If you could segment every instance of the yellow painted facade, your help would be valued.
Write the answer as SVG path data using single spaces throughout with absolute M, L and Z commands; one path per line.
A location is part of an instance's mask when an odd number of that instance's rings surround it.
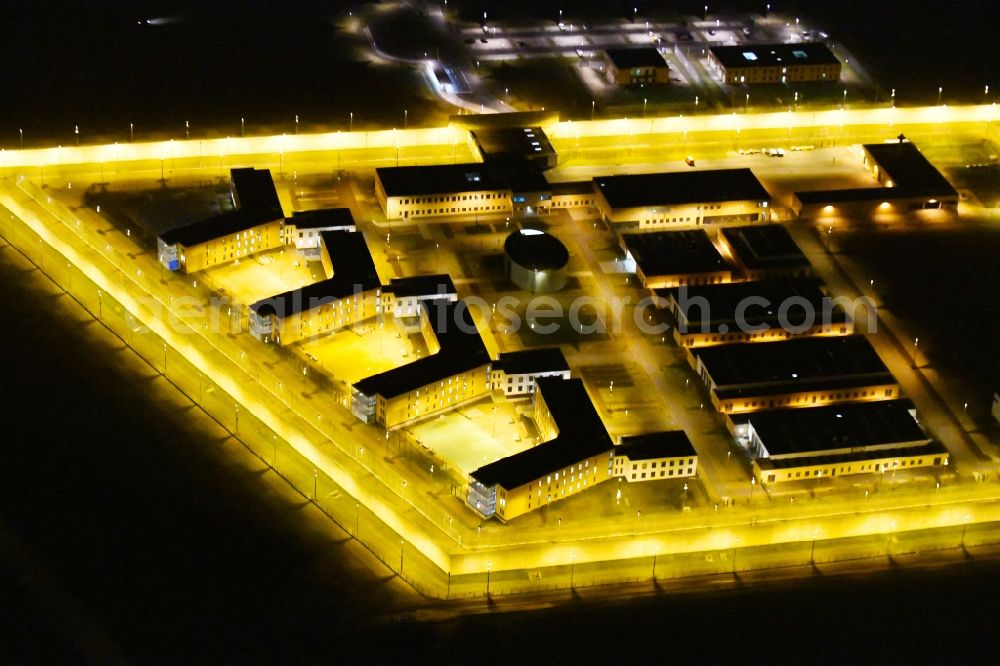
M 273 317 L 274 342 L 282 346 L 286 346 L 305 339 L 323 335 L 374 317 L 380 312 L 380 289 L 360 292 L 352 296 L 339 299 L 322 299 L 312 306 L 283 318 Z
M 215 238 L 203 243 L 189 247 L 178 245 L 177 250 L 180 270 L 187 273 L 193 273 L 207 268 L 241 259 L 259 252 L 277 248 L 284 245 L 284 219 L 280 218 L 239 232 Z
M 415 217 L 439 217 L 478 214 L 487 215 L 512 214 L 512 194 L 510 189 L 474 191 L 455 193 L 439 193 L 431 195 L 397 196 L 387 196 L 380 180 L 376 177 L 376 194 L 388 220 L 408 219 Z
M 864 460 L 835 463 L 809 464 L 805 458 L 804 465 L 775 468 L 770 466 L 767 458 L 755 460 L 753 464 L 753 474 L 759 483 L 770 485 L 777 483 L 789 482 L 857 474 L 882 473 L 908 469 L 932 467 L 949 464 L 949 455 L 946 451 L 931 452 L 915 447 L 911 455 L 878 458 L 877 452 L 873 452 L 873 457 Z
M 590 457 L 511 490 L 497 486 L 497 517 L 506 521 L 555 501 L 564 499 L 614 477 L 612 468 L 613 452 L 607 451 Z
M 377 394 L 375 404 L 375 421 L 387 429 L 393 428 L 415 420 L 453 409 L 461 404 L 487 395 L 491 392 L 490 371 L 490 364 L 485 364 L 469 371 L 458 373 L 447 378 L 435 381 L 408 393 L 389 398 Z
M 890 400 L 900 397 L 900 387 L 896 382 L 845 389 L 798 392 L 761 396 L 719 399 L 713 390 L 711 396 L 712 405 L 719 411 L 725 413 L 744 413 L 770 409 L 794 407 L 814 407 L 839 403 Z

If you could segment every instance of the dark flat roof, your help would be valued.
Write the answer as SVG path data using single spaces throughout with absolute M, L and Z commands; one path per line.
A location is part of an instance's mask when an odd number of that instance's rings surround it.
M 485 163 L 463 163 L 465 164 L 391 167 L 376 167 L 376 174 L 382 185 L 387 196 L 411 196 L 489 190 L 504 190 L 509 188 L 509 183 L 502 173 Z
M 915 408 L 909 399 L 841 404 L 809 408 L 767 410 L 751 414 L 748 421 L 771 456 L 784 456 L 829 451 L 838 449 L 893 445 L 918 442 L 923 443 L 929 439 L 910 412 Z
M 810 386 L 814 381 L 824 387 L 839 379 L 852 380 L 871 378 L 877 379 L 884 375 L 892 379 L 891 374 L 864 335 L 851 335 L 838 337 L 797 338 L 778 342 L 730 344 L 696 349 L 692 352 L 700 360 L 719 389 L 741 389 L 758 390 L 770 384 L 788 385 L 793 388 Z
M 240 209 L 214 216 L 198 222 L 166 231 L 159 235 L 159 240 L 168 245 L 179 244 L 188 248 L 219 238 L 237 233 L 270 222 L 284 218 L 280 212 L 276 217 L 264 216 L 254 212 Z
M 747 200 L 758 201 L 771 200 L 769 194 L 749 168 L 734 169 L 689 171 L 597 177 L 594 180 L 610 206 L 614 208 L 629 208 L 666 206 L 707 202 L 743 201 Z
M 537 162 L 524 160 L 514 160 L 496 165 L 499 173 L 505 178 L 508 185 L 514 195 L 521 193 L 551 193 L 551 187 L 545 177 L 541 167 Z
M 179 244 L 188 248 L 270 222 L 284 218 L 271 175 L 268 169 L 258 170 L 251 168 L 231 168 L 231 190 L 236 210 L 228 212 L 191 224 L 166 231 L 159 236 L 159 240 L 168 245 Z
M 893 182 L 893 187 L 875 187 L 795 192 L 795 197 L 804 205 L 835 203 L 890 201 L 907 198 L 957 198 L 957 191 L 948 181 L 920 152 L 914 144 L 908 141 L 890 143 L 866 144 L 862 146 Z
M 253 212 L 257 212 L 262 216 L 274 216 L 269 219 L 283 218 L 283 212 L 270 171 L 266 169 L 256 169 L 252 167 L 230 169 L 234 201 L 238 208 Z
M 490 356 L 477 330 L 469 309 L 463 301 L 453 302 L 441 299 L 422 302 L 440 345 L 438 353 L 420 358 L 408 364 L 364 378 L 354 384 L 353 388 L 368 396 L 381 395 L 386 398 L 396 397 L 450 376 L 477 368 L 490 363 Z
M 812 466 L 861 461 L 873 459 L 883 459 L 924 455 L 929 457 L 948 454 L 947 449 L 939 442 L 933 440 L 919 446 L 910 446 L 882 449 L 874 451 L 861 451 L 838 454 L 819 455 L 802 458 L 760 458 L 756 460 L 761 469 L 784 469 L 793 468 L 805 465 Z
M 341 207 L 295 212 L 288 222 L 300 229 L 336 228 L 340 227 L 355 226 L 355 221 L 349 208 Z
M 710 51 L 725 68 L 732 68 L 825 65 L 840 63 L 838 59 L 825 44 L 813 42 L 789 43 L 782 43 L 729 46 L 710 46 Z
M 537 388 L 545 402 L 559 431 L 556 438 L 514 455 L 504 458 L 475 470 L 471 475 L 473 479 L 486 486 L 499 485 L 506 489 L 511 490 L 553 472 L 559 471 L 582 460 L 612 449 L 613 444 L 585 388 L 581 379 L 564 379 L 552 377 L 543 377 L 536 380 Z
M 334 273 L 331 278 L 260 300 L 250 306 L 251 310 L 262 316 L 272 313 L 279 318 L 284 318 L 310 309 L 325 301 L 350 297 L 357 293 L 378 288 L 381 283 L 369 249 L 361 232 L 339 231 L 320 232 L 324 249 L 328 254 Z
M 568 251 L 562 242 L 552 235 L 535 229 L 520 229 L 510 234 L 505 241 L 504 246 L 505 254 L 517 264 L 527 269 L 544 270 L 556 270 L 565 267 L 568 262 L 569 256 Z
M 715 247 L 704 228 L 693 230 L 663 231 L 629 234 L 622 234 L 622 243 L 630 253 L 645 276 L 672 275 L 679 275 L 716 272 L 728 270 L 728 265 Z
M 545 348 L 529 349 L 501 353 L 498 360 L 493 363 L 493 370 L 502 370 L 509 374 L 526 374 L 546 372 L 570 371 L 570 368 L 560 348 L 556 347 L 549 347 Z
M 496 159 L 505 160 L 544 157 L 554 155 L 555 151 L 541 127 L 534 126 L 528 127 L 478 128 L 469 131 L 471 135 L 482 153 L 487 160 Z
M 947 180 L 924 156 L 913 143 L 907 141 L 890 143 L 868 144 L 862 146 L 892 179 L 896 189 L 916 195 L 955 195 L 956 191 Z
M 614 450 L 615 455 L 627 456 L 631 460 L 643 460 L 672 457 L 696 457 L 696 452 L 687 435 L 683 430 L 647 433 L 619 438 L 619 443 Z
M 710 285 L 699 285 L 666 290 L 657 290 L 658 295 L 665 291 L 677 304 L 679 312 L 678 328 L 681 333 L 696 332 L 737 332 L 743 327 L 760 327 L 775 328 L 785 324 L 794 327 L 802 326 L 814 317 L 816 324 L 835 324 L 846 322 L 848 318 L 842 307 L 833 305 L 821 288 L 821 281 L 817 278 L 780 278 L 767 280 Z M 787 303 L 784 323 L 779 313 L 782 305 Z M 739 309 L 742 322 L 736 317 Z M 725 331 L 718 330 L 724 324 Z M 758 300 L 765 299 L 766 305 Z
M 668 67 L 667 63 L 657 49 L 652 47 L 642 47 L 640 48 L 616 48 L 606 49 L 605 52 L 618 69 L 625 69 L 645 67 Z
M 392 278 L 389 285 L 383 288 L 383 292 L 392 293 L 398 298 L 411 297 L 426 297 L 436 295 L 450 295 L 458 293 L 449 274 L 434 274 L 396 278 Z
M 777 224 L 768 225 L 724 228 L 719 231 L 731 247 L 737 260 L 749 270 L 776 268 L 810 268 L 810 263 L 784 226 Z
M 576 181 L 552 183 L 551 188 L 553 195 L 571 195 L 594 194 L 594 183 L 591 179 L 590 181 Z

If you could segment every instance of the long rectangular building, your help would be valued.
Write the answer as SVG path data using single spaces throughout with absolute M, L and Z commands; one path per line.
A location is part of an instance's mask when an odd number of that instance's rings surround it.
M 685 432 L 681 430 L 646 433 L 620 438 L 613 452 L 613 476 L 632 482 L 636 482 L 693 477 L 697 475 L 697 454 Z
M 948 452 L 937 442 L 933 441 L 919 426 L 912 401 L 900 399 L 865 403 L 843 404 L 801 409 L 781 409 L 760 411 L 738 418 L 734 430 L 752 460 L 755 477 L 761 484 L 768 484 L 856 474 L 875 473 L 920 467 L 948 465 Z
M 732 271 L 712 242 L 704 229 L 684 230 L 621 234 L 620 247 L 625 253 L 624 266 L 627 271 L 635 273 L 645 287 L 652 290 L 690 285 L 726 283 L 731 280 Z
M 502 390 L 507 398 L 529 397 L 535 392 L 536 378 L 553 376 L 570 379 L 570 368 L 561 350 L 557 347 L 529 349 L 501 353 L 492 366 L 492 378 L 494 390 Z
M 377 168 L 375 177 L 376 195 L 388 219 L 393 220 L 417 217 L 435 217 L 480 214 L 487 215 L 512 213 L 512 193 L 510 185 L 500 169 L 484 163 L 466 163 L 466 164 Z
M 743 343 L 705 347 L 691 350 L 690 361 L 710 392 L 713 405 L 721 412 L 728 414 L 786 407 L 805 407 L 847 402 L 886 400 L 899 397 L 899 384 L 863 335 L 837 337 L 797 338 L 781 342 Z
M 494 517 L 506 521 L 533 510 L 577 493 L 613 477 L 613 444 L 581 380 L 540 376 L 534 396 L 534 420 L 544 442 L 522 452 L 502 459 L 471 472 L 466 502 L 484 518 Z
M 913 143 L 902 138 L 891 142 L 863 145 L 863 162 L 879 186 L 871 187 L 795 192 L 791 207 L 800 218 L 817 218 L 897 213 L 927 209 L 956 209 L 959 199 L 958 192 L 949 182 L 926 158 Z
M 284 215 L 269 169 L 235 168 L 231 170 L 230 184 L 234 210 L 197 222 L 160 233 L 157 243 L 158 259 L 167 270 L 191 273 L 284 245 Z
M 804 81 L 836 81 L 840 79 L 842 66 L 839 60 L 824 43 L 801 42 L 797 43 L 781 43 L 710 47 L 708 57 L 709 69 L 717 73 L 724 83 L 732 85 L 763 83 L 788 83 Z
M 741 342 L 770 342 L 806 336 L 853 334 L 853 323 L 844 309 L 821 289 L 821 281 L 815 278 L 797 278 L 686 287 L 657 291 L 658 301 L 675 316 L 674 337 L 679 345 L 690 348 Z
M 770 219 L 771 196 L 750 169 L 705 170 L 599 177 L 594 179 L 596 205 L 604 220 L 617 224 L 634 223 L 638 230 L 693 227 L 706 224 L 766 222 Z

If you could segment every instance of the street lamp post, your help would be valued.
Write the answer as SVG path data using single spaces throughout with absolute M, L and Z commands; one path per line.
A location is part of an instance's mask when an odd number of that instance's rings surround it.
M 315 503 L 317 500 L 318 473 L 318 470 L 314 467 L 314 483 L 313 502 Z
M 349 112 L 349 131 L 353 131 L 353 112 Z
M 20 149 L 23 149 L 23 129 L 19 129 L 19 143 Z M 988 85 L 987 88 L 988 90 Z
M 752 503 L 754 489 L 756 484 L 756 479 L 755 477 L 751 477 L 751 487 L 749 499 L 749 503 Z
M 491 561 L 487 561 L 486 566 L 486 584 L 485 593 L 488 598 L 490 593 L 489 590 L 490 583 L 491 565 Z
M 911 367 L 915 369 L 917 368 L 917 361 L 918 349 L 919 337 L 914 337 L 913 354 Z
M 647 117 L 646 116 L 648 99 L 644 97 L 643 102 L 643 118 Z
M 573 589 L 574 587 L 574 576 L 575 556 L 575 552 L 571 552 L 570 556 L 571 560 L 570 579 L 570 588 Z
M 594 120 L 595 112 L 596 100 L 592 99 L 591 120 L 592 121 Z
M 812 541 L 810 557 L 810 564 L 814 566 L 815 562 L 814 556 L 817 536 L 817 533 L 814 529 L 812 536 Z
M 940 86 L 938 88 L 938 94 L 937 105 L 940 106 L 942 102 L 942 98 L 943 88 L 944 87 Z
M 964 516 L 962 533 L 961 535 L 960 548 L 964 550 L 965 548 L 965 542 L 964 544 L 965 539 L 966 531 L 969 520 L 969 515 Z
M 134 143 L 134 123 L 130 122 L 129 124 L 130 132 L 130 143 Z
M 655 548 L 654 550 L 652 562 L 652 579 L 655 584 L 656 578 L 656 568 L 658 551 Z
M 243 137 L 245 133 L 245 118 L 241 116 L 241 131 L 240 136 Z
M 401 538 L 400 543 L 401 552 L 400 550 L 400 558 L 399 575 L 402 576 L 403 571 L 404 557 L 405 541 Z

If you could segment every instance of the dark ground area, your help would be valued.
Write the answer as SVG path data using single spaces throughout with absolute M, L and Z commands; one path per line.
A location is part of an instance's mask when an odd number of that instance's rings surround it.
M 404 107 L 413 126 L 428 121 L 441 122 L 448 110 L 432 101 L 418 75 L 399 66 L 368 63 L 367 35 L 340 28 L 351 12 L 361 11 L 365 3 L 343 0 L 254 0 L 104 0 L 98 3 L 41 2 L 0 2 L 0 60 L 4 65 L 0 94 L 6 106 L 0 121 L 0 146 L 18 146 L 18 129 L 24 129 L 26 145 L 72 144 L 77 124 L 82 142 L 128 139 L 128 123 L 135 123 L 137 140 L 154 136 L 184 137 L 184 121 L 190 121 L 192 138 L 229 131 L 237 134 L 244 116 L 248 133 L 293 131 L 296 113 L 305 128 L 346 129 L 352 111 L 356 128 L 399 125 Z M 1000 81 L 994 80 L 1000 61 L 988 31 L 994 29 L 999 12 L 993 0 L 891 0 L 873 5 L 855 2 L 821 3 L 793 0 L 771 4 L 775 11 L 811 17 L 855 53 L 885 88 L 896 87 L 898 104 L 934 102 L 940 84 L 946 101 L 982 101 L 985 83 L 1000 93 Z M 620 0 L 586 0 L 570 3 L 547 0 L 453 0 L 448 7 L 475 22 L 485 9 L 493 20 L 528 16 L 554 19 L 562 8 L 569 20 L 598 14 L 626 18 L 636 6 L 640 16 L 656 11 L 698 17 L 704 3 L 687 0 L 662 7 L 658 3 Z M 710 4 L 710 13 L 761 12 L 764 3 L 754 0 L 726 0 Z M 587 106 L 588 100 L 574 99 L 569 106 Z M 154 24 L 139 24 L 146 19 L 168 19 Z
M 964 229 L 911 229 L 899 231 L 844 231 L 838 246 L 866 266 L 879 287 L 878 291 L 886 306 L 907 322 L 907 327 L 920 337 L 922 350 L 949 375 L 969 390 L 957 401 L 977 406 L 977 413 L 986 413 L 1000 374 L 1000 346 L 996 343 L 1000 328 L 1000 283 L 997 279 L 998 258 L 1000 254 L 1000 227 L 975 226 Z

